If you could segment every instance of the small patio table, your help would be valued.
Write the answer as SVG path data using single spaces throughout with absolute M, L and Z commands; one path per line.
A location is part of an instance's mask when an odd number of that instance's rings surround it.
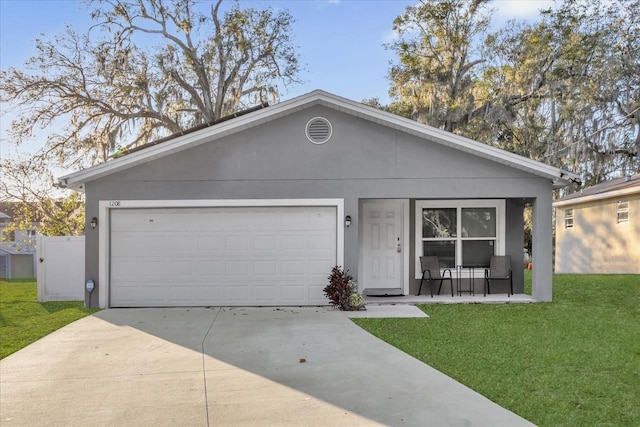
M 467 265 L 457 265 L 455 269 L 456 269 L 456 282 L 457 294 L 462 297 L 462 293 L 468 293 L 473 296 L 475 296 L 475 268 L 482 269 L 488 268 L 488 265 L 480 264 L 471 264 Z M 469 271 L 469 289 L 463 289 L 462 273 L 466 270 Z
M 456 267 L 456 284 L 457 292 L 458 296 L 462 296 L 463 293 L 468 293 L 474 296 L 475 295 L 474 288 L 474 266 L 458 265 Z M 471 274 L 469 282 L 470 286 L 469 289 L 463 289 L 462 273 L 466 270 L 470 270 Z

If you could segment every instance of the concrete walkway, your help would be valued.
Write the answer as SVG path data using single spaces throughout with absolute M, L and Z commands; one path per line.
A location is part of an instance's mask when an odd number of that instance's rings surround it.
M 170 309 L 109 309 L 75 322 L 0 361 L 0 425 L 7 426 L 365 426 L 376 425 L 409 426 L 532 426 L 528 422 L 417 360 L 372 336 L 351 322 L 344 313 L 326 308 L 233 308 Z

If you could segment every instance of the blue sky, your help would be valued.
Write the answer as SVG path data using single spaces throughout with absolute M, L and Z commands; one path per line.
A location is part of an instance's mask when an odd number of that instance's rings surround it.
M 392 40 L 392 21 L 410 5 L 417 4 L 417 0 L 240 0 L 241 6 L 287 8 L 297 20 L 294 26 L 294 40 L 307 71 L 300 76 L 304 83 L 290 87 L 282 96 L 284 100 L 319 88 L 356 101 L 376 97 L 384 103 L 388 101 L 389 84 L 387 76 L 391 61 L 395 59 L 393 53 L 384 49 L 383 44 Z M 65 32 L 65 24 L 69 24 L 78 30 L 87 29 L 90 22 L 87 10 L 80 1 L 71 0 L 0 0 L 0 68 L 19 67 L 35 52 L 33 41 L 43 33 L 52 36 Z M 495 0 L 492 6 L 496 11 L 493 17 L 494 24 L 500 24 L 511 18 L 534 18 L 537 14 L 537 10 L 554 3 L 548 0 Z M 6 142 L 9 113 L 0 118 L 0 155 L 7 155 L 14 150 Z M 2 113 L 6 112 L 8 106 L 2 105 Z

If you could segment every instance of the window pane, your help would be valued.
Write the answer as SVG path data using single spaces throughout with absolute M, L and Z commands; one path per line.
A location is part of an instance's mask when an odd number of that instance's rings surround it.
M 423 255 L 428 256 L 438 256 L 441 267 L 446 268 L 455 268 L 455 241 L 425 241 L 423 244 Z
M 494 255 L 494 249 L 495 245 L 493 240 L 466 240 L 462 242 L 462 264 L 467 267 L 489 267 L 491 256 Z
M 565 210 L 565 228 L 573 228 L 574 218 L 573 208 L 569 208 Z
M 439 238 L 456 237 L 457 233 L 456 227 L 457 225 L 456 212 L 456 208 L 435 208 L 431 209 L 423 209 L 423 238 Z
M 619 201 L 617 205 L 617 222 L 619 223 L 624 222 L 628 222 L 629 220 L 629 205 L 628 201 Z
M 496 237 L 496 208 L 462 208 L 462 237 Z

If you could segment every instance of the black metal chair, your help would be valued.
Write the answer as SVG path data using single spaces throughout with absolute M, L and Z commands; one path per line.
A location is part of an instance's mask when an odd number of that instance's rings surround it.
M 513 293 L 513 281 L 511 265 L 511 259 L 509 255 L 497 256 L 495 255 L 490 258 L 490 265 L 489 269 L 485 269 L 485 282 L 484 295 L 490 294 L 490 285 L 492 281 L 508 281 L 509 285 L 507 292 L 509 298 Z
M 433 284 L 439 280 L 438 296 L 441 290 L 443 281 L 448 280 L 450 283 L 452 297 L 454 296 L 453 289 L 453 284 L 451 270 L 447 268 L 441 273 L 439 260 L 437 256 L 421 256 L 420 259 L 422 274 L 418 295 L 420 295 L 422 286 L 424 282 L 428 282 L 431 296 L 433 299 Z M 446 276 L 448 271 L 448 277 Z

